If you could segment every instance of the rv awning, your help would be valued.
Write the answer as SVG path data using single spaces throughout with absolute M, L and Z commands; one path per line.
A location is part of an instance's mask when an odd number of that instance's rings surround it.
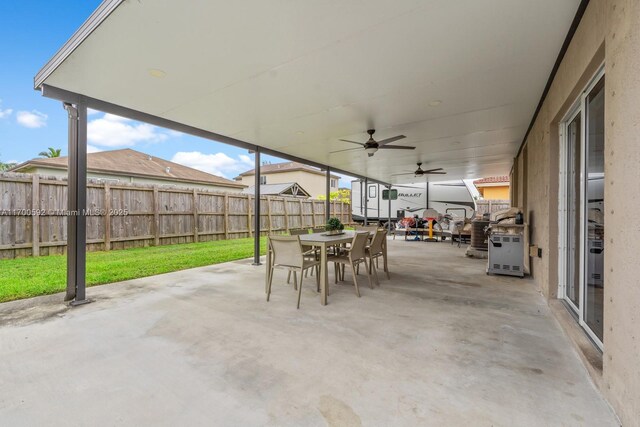
M 219 135 L 221 141 L 256 146 L 302 160 L 386 182 L 408 182 L 413 177 L 392 177 L 394 173 L 411 172 L 420 160 L 424 169 L 443 167 L 448 173 L 444 179 L 506 175 L 524 136 L 579 5 L 579 0 L 458 0 L 397 0 L 287 2 L 259 0 L 236 2 L 218 0 L 183 2 L 166 0 L 144 1 L 106 0 L 35 78 L 35 88 L 44 90 L 45 95 L 60 99 L 82 95 L 94 109 L 108 102 L 116 114 L 142 113 L 132 118 L 158 117 L 158 124 L 180 124 Z M 356 147 L 338 139 L 365 141 L 367 128 L 375 128 L 378 140 L 404 133 L 408 138 L 393 144 L 416 146 L 414 151 L 386 150 L 369 157 L 361 150 L 331 152 Z

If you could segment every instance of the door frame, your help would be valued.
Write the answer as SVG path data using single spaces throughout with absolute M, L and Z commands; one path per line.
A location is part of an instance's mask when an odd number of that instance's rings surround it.
M 603 350 L 603 343 L 585 322 L 586 287 L 586 235 L 587 231 L 586 218 L 587 213 L 586 192 L 586 164 L 587 154 L 586 150 L 588 125 L 589 121 L 587 107 L 587 97 L 596 85 L 605 75 L 605 68 L 603 63 L 580 94 L 559 124 L 560 148 L 559 158 L 558 225 L 558 248 L 559 252 L 558 275 L 558 289 L 557 298 L 563 300 L 574 312 L 578 317 L 578 323 L 601 351 Z M 568 222 L 567 181 L 569 172 L 567 168 L 568 144 L 568 127 L 578 114 L 581 114 L 580 157 L 580 184 L 579 195 L 580 199 L 579 218 L 580 223 L 579 232 L 579 270 L 578 285 L 580 292 L 580 308 L 576 306 L 567 295 L 567 250 Z

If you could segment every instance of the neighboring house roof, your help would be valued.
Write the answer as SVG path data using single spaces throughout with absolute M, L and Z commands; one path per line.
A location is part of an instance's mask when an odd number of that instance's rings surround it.
M 325 172 L 317 168 L 297 162 L 282 162 L 284 163 L 265 164 L 260 167 L 260 174 L 263 175 L 277 173 L 299 171 L 303 171 L 320 175 L 325 177 Z M 255 168 L 242 173 L 234 179 L 238 180 L 242 177 L 255 175 Z M 331 178 L 339 178 L 339 176 L 331 174 Z
M 492 177 L 484 178 L 473 181 L 474 185 L 479 186 L 486 186 L 505 185 L 509 185 L 510 181 L 509 176 L 498 176 Z
M 244 188 L 245 186 L 234 181 L 156 157 L 130 149 L 121 149 L 87 154 L 87 171 L 92 172 L 109 173 L 121 175 L 134 176 L 165 180 L 223 186 L 221 187 Z M 28 168 L 43 167 L 66 170 L 68 166 L 68 157 L 58 157 L 56 158 L 38 158 L 27 161 L 12 168 L 13 172 L 28 172 Z
M 281 184 L 268 184 L 260 185 L 260 194 L 263 196 L 288 196 L 309 198 L 311 195 L 296 183 L 283 183 Z M 255 186 L 251 186 L 244 189 L 242 193 L 253 195 L 255 194 Z

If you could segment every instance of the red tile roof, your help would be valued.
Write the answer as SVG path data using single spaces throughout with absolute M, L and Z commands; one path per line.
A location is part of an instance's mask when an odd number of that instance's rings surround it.
M 476 185 L 481 184 L 495 184 L 500 183 L 509 184 L 510 182 L 509 176 L 497 176 L 495 177 L 490 177 L 479 179 L 472 182 Z

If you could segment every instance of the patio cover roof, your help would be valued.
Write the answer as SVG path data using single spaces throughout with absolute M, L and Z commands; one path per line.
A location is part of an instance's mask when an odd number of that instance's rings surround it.
M 82 95 L 90 108 L 124 107 L 114 113 L 138 112 L 137 119 L 156 117 L 183 130 L 195 129 L 216 134 L 219 140 L 246 147 L 263 146 L 266 153 L 297 159 L 385 182 L 400 181 L 391 174 L 414 170 L 416 161 L 423 161 L 423 168 L 444 167 L 448 173 L 442 179 L 465 178 L 506 174 L 524 137 L 581 0 L 458 0 L 435 0 L 286 2 L 257 0 L 241 2 L 214 0 L 198 2 L 106 0 L 35 78 L 35 88 L 56 99 Z M 342 138 L 365 142 L 367 128 L 375 128 L 378 139 L 404 134 L 407 138 L 393 144 L 417 146 L 416 151 L 380 151 L 370 158 L 360 150 L 337 153 L 330 152 L 355 147 L 338 140 Z

